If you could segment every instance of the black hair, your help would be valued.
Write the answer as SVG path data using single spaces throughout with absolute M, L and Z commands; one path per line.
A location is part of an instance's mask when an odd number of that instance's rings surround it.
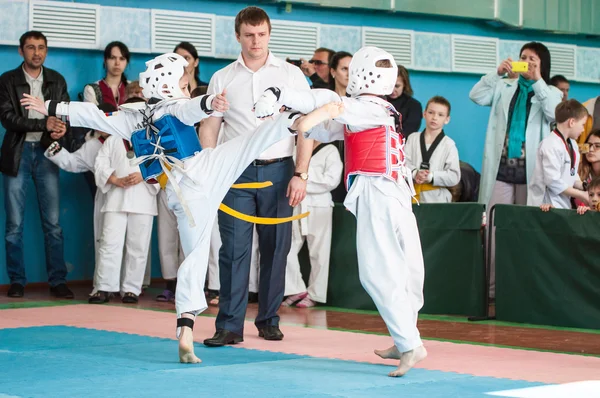
M 197 51 L 194 45 L 189 42 L 183 41 L 185 42 L 180 42 L 175 48 L 172 52 L 176 52 L 178 49 L 182 49 L 190 53 L 194 60 L 199 60 L 199 56 Z M 199 66 L 200 64 L 198 61 L 198 65 L 195 68 L 194 74 L 194 78 L 196 82 L 197 86 L 199 86 L 201 82 L 200 81 L 199 73 L 200 75 L 200 70 Z
M 21 49 L 23 51 L 26 40 L 30 38 L 39 39 L 43 39 L 47 47 L 47 39 L 45 35 L 41 32 L 39 31 L 35 31 L 31 30 L 33 31 L 28 31 L 23 34 L 19 40 L 19 44 Z
M 540 59 L 540 72 L 542 79 L 547 83 L 545 84 L 550 84 L 551 57 L 551 55 L 547 47 L 543 44 L 539 42 L 529 42 L 524 45 L 521 49 L 519 54 L 521 55 L 525 49 L 533 50 Z
M 116 47 L 119 49 L 123 57 L 127 60 L 127 64 L 129 65 L 131 56 L 130 52 L 127 46 L 123 43 L 119 41 L 113 41 L 106 46 L 104 50 L 104 61 L 105 61 L 111 57 L 112 48 Z M 128 83 L 125 73 L 123 71 L 121 78 L 121 82 L 126 86 Z M 106 67 L 106 65 L 104 62 L 104 67 Z

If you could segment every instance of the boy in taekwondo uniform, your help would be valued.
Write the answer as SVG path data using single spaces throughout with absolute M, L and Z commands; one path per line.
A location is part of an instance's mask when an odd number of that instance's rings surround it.
M 219 208 L 247 221 L 273 223 L 288 222 L 299 217 L 264 220 L 260 218 L 243 215 L 221 205 L 222 199 L 248 165 L 266 149 L 277 142 L 296 133 L 289 129 L 295 119 L 292 114 L 284 114 L 274 120 L 266 121 L 252 134 L 234 139 L 217 147 L 203 150 L 200 145 L 193 125 L 208 116 L 214 111 L 225 112 L 229 106 L 224 93 L 189 98 L 187 75 L 184 70 L 188 63 L 183 57 L 169 52 L 147 62 L 145 72 L 140 73 L 140 85 L 149 103 L 133 103 L 108 117 L 91 103 L 43 101 L 25 94 L 21 102 L 26 108 L 68 119 L 72 125 L 90 127 L 131 141 L 133 150 L 131 158 L 139 165 L 145 180 L 151 183 L 157 182 L 166 187 L 169 205 L 177 217 L 182 246 L 186 259 L 178 270 L 176 298 L 177 324 L 177 336 L 179 340 L 179 360 L 184 363 L 197 363 L 201 360 L 195 356 L 193 348 L 193 328 L 195 316 L 208 308 L 203 290 L 207 269 L 212 226 Z
M 411 172 L 404 166 L 403 137 L 397 130 L 400 118 L 396 110 L 381 97 L 392 93 L 397 77 L 397 65 L 390 54 L 376 47 L 363 47 L 354 55 L 350 64 L 350 76 L 347 91 L 351 98 L 342 98 L 333 91 L 315 89 L 308 91 L 294 90 L 288 87 L 272 87 L 266 90 L 255 105 L 256 117 L 269 117 L 281 105 L 303 113 L 308 113 L 320 107 L 322 125 L 315 123 L 315 117 L 299 120 L 298 131 L 313 139 L 322 142 L 345 139 L 345 181 L 348 192 L 344 205 L 357 217 L 357 250 L 360 281 L 375 303 L 394 341 L 393 347 L 375 353 L 383 358 L 400 359 L 400 365 L 389 376 L 402 376 L 427 355 L 416 326 L 418 312 L 423 303 L 424 266 L 416 220 L 412 212 L 411 198 L 414 194 Z

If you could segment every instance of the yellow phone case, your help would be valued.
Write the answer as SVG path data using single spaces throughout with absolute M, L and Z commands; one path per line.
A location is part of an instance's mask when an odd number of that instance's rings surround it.
M 511 63 L 513 72 L 527 72 L 528 70 L 528 62 L 524 62 L 518 61 L 517 62 L 513 62 Z

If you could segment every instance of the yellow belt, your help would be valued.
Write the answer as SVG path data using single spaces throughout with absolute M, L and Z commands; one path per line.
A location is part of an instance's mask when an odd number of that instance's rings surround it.
M 427 184 L 414 184 L 415 191 L 415 195 L 412 200 L 413 204 L 417 203 L 420 199 L 420 193 L 422 192 L 440 189 L 440 187 L 434 186 L 430 183 L 425 183 Z
M 258 217 L 245 214 L 235 210 L 221 203 L 218 209 L 231 216 L 251 223 L 270 225 L 279 224 L 289 222 L 307 217 L 310 212 L 307 212 L 290 217 L 278 218 Z M 259 189 L 268 187 L 274 185 L 269 181 L 264 182 L 233 184 L 231 188 L 240 189 Z M 168 180 L 167 174 L 163 173 L 156 178 L 162 189 L 164 189 Z M 165 165 L 170 171 L 170 167 L 166 164 Z

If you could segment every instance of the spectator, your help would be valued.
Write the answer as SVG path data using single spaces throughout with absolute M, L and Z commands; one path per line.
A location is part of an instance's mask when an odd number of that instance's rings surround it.
M 409 136 L 404 149 L 406 158 L 406 166 L 412 171 L 412 175 L 415 182 L 416 201 L 423 203 L 448 203 L 452 201 L 452 195 L 449 188 L 458 184 L 460 180 L 460 168 L 458 152 L 454 141 L 444 133 L 443 128 L 449 123 L 451 106 L 448 100 L 443 97 L 435 96 L 428 101 L 425 112 L 426 127 L 422 133 L 418 132 Z
M 582 205 L 577 208 L 577 212 L 580 214 L 584 214 L 585 212 L 590 211 L 596 212 L 600 211 L 600 177 L 595 177 L 597 178 L 592 179 L 587 187 L 587 190 L 589 198 L 589 206 Z
M 328 85 L 329 85 L 328 89 L 335 91 L 341 97 L 347 96 L 346 89 L 348 84 L 349 74 L 349 65 L 352 59 L 352 54 L 344 51 L 340 51 L 335 53 L 331 58 L 330 63 Z
M 175 47 L 174 52 L 182 56 L 188 63 L 188 65 L 185 69 L 186 74 L 188 75 L 189 85 L 189 90 L 191 94 L 197 87 L 204 86 L 208 86 L 208 83 L 201 81 L 200 77 L 199 56 L 197 51 L 195 47 L 190 43 L 185 41 L 180 43 Z
M 470 91 L 470 99 L 478 105 L 491 107 L 484 148 L 479 201 L 487 206 L 488 220 L 490 219 L 489 211 L 497 204 L 516 204 L 525 205 L 527 201 L 527 185 L 531 180 L 535 163 L 535 155 L 541 139 L 550 133 L 550 125 L 554 120 L 555 107 L 562 101 L 562 93 L 556 88 L 549 85 L 551 63 L 549 50 L 542 43 L 532 42 L 524 44 L 520 52 L 520 61 L 528 63 L 528 72 L 512 73 L 512 58 L 502 61 L 497 70 L 486 75 Z M 495 248 L 492 244 L 491 252 L 490 297 L 495 297 Z
M 125 90 L 128 82 L 124 72 L 130 61 L 130 53 L 128 48 L 123 42 L 115 41 L 108 44 L 104 50 L 104 61 L 103 65 L 106 71 L 106 75 L 103 79 L 91 84 L 85 85 L 83 95 L 83 101 L 93 103 L 96 105 L 103 103 L 108 103 L 116 107 L 125 102 L 126 98 Z
M 43 66 L 47 55 L 47 40 L 44 34 L 38 31 L 28 31 L 21 36 L 19 42 L 19 53 L 23 59 L 23 63 L 15 69 L 4 73 L 0 78 L 0 120 L 6 131 L 2 145 L 0 159 L 0 170 L 4 175 L 4 190 L 6 221 L 5 243 L 6 255 L 6 266 L 11 285 L 8 291 L 8 297 L 22 297 L 27 280 L 24 267 L 23 238 L 24 216 L 26 201 L 26 187 L 32 178 L 36 188 L 44 238 L 46 258 L 46 266 L 51 293 L 60 298 L 74 298 L 73 294 L 66 284 L 67 269 L 64 259 L 62 230 L 59 221 L 60 208 L 59 201 L 59 168 L 44 156 L 44 151 L 53 141 L 60 140 L 68 130 L 66 124 L 55 117 L 46 117 L 33 110 L 25 111 L 21 105 L 18 93 L 27 93 L 43 100 L 69 101 L 66 80 L 57 72 Z
M 598 97 L 592 98 L 587 101 L 583 104 L 588 111 L 589 115 L 586 124 L 584 132 L 579 138 L 578 143 L 582 144 L 582 143 L 586 142 L 589 135 L 592 131 L 600 130 L 600 96 Z
M 336 53 L 331 57 L 330 64 L 329 88 L 337 93 L 341 97 L 347 96 L 346 90 L 347 88 L 349 76 L 349 66 L 352 56 L 349 52 L 341 51 Z M 338 184 L 336 188 L 331 191 L 332 199 L 335 203 L 343 203 L 347 193 L 346 188 L 343 181 Z M 342 162 L 344 162 L 344 140 L 336 140 L 331 143 L 336 146 Z
M 306 76 L 312 81 L 312 88 L 328 88 L 329 84 L 330 58 L 334 55 L 335 51 L 322 47 L 315 50 L 312 58 L 308 61 L 301 59 L 301 63 L 300 67 L 305 76 Z
M 570 82 L 562 75 L 554 75 L 550 80 L 550 85 L 551 85 L 557 88 L 562 92 L 563 96 L 562 101 L 564 101 L 568 100 L 569 93 L 570 87 Z
M 407 69 L 400 65 L 398 65 L 398 75 L 394 89 L 394 91 L 387 98 L 388 100 L 402 116 L 402 132 L 405 138 L 414 132 L 419 131 L 423 115 L 422 107 L 420 102 L 413 98 L 413 91 Z
M 314 147 L 308 173 L 310 177 L 307 186 L 307 195 L 304 201 L 294 209 L 294 214 L 299 214 L 310 211 L 310 217 L 292 222 L 292 244 L 287 259 L 285 294 L 287 298 L 282 305 L 291 306 L 295 304 L 300 308 L 306 308 L 315 307 L 315 302 L 326 303 L 332 233 L 333 204 L 331 192 L 342 180 L 343 165 L 336 147 L 330 144 L 324 144 L 314 141 Z M 298 255 L 306 240 L 308 247 L 311 269 L 308 288 L 305 284 L 301 273 Z
M 138 98 L 145 99 L 143 95 L 142 89 L 139 84 L 139 83 L 138 79 L 127 84 L 125 91 L 125 101 L 129 100 L 131 98 Z
M 557 124 L 556 129 L 540 143 L 538 151 L 532 180 L 528 188 L 527 202 L 528 206 L 540 206 L 547 203 L 553 207 L 565 209 L 572 209 L 571 198 L 577 199 L 587 204 L 588 198 L 587 194 L 584 190 L 582 182 L 577 172 L 580 160 L 576 140 L 583 131 L 588 114 L 584 106 L 576 100 L 568 100 L 557 106 L 555 119 Z
M 104 214 L 98 257 L 98 261 L 94 288 L 97 292 L 88 299 L 89 304 L 101 304 L 109 301 L 109 292 L 121 292 L 122 303 L 137 303 L 141 291 L 146 268 L 154 216 L 157 216 L 157 195 L 160 188 L 159 184 L 148 184 L 144 182 L 139 166 L 132 166 L 129 159 L 136 159 L 130 142 L 117 136 L 109 136 L 98 152 L 95 163 L 95 176 L 98 187 L 106 196 L 104 204 L 101 210 Z M 121 281 L 121 267 L 125 266 L 125 272 Z

